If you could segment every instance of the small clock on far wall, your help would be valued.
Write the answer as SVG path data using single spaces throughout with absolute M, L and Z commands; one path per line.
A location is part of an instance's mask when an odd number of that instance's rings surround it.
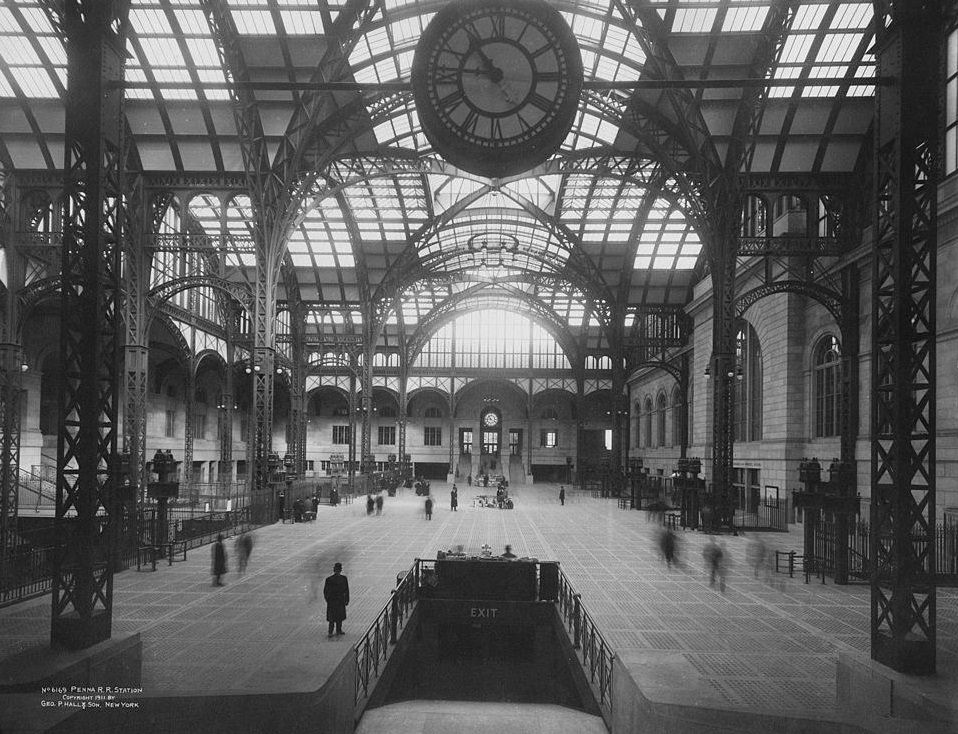
M 491 412 L 486 413 L 483 419 L 485 426 L 492 428 L 496 427 L 499 422 L 498 414 Z
M 560 146 L 571 128 L 578 106 L 582 85 L 582 62 L 576 38 L 558 10 L 544 0 L 453 0 L 434 16 L 420 38 L 412 63 L 411 84 L 418 115 L 427 139 L 446 160 L 465 171 L 486 177 L 500 178 L 521 173 L 547 160 Z

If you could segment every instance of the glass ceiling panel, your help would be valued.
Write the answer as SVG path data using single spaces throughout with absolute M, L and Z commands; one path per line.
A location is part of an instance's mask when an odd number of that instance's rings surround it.
M 32 99 L 60 98 L 66 85 L 66 56 L 62 44 L 55 34 L 39 2 L 21 1 L 14 7 L 0 7 L 0 59 L 9 69 L 11 80 L 0 74 L 0 97 L 14 97 L 16 87 L 25 98 Z M 35 47 L 30 38 L 36 38 L 39 52 Z
M 128 57 L 126 79 L 136 82 L 172 82 L 190 84 L 190 87 L 173 89 L 127 89 L 126 96 L 130 99 L 165 99 L 196 100 L 202 98 L 210 100 L 229 100 L 229 92 L 225 89 L 209 88 L 208 83 L 223 84 L 227 81 L 213 35 L 199 2 L 183 2 L 174 7 L 159 8 L 154 0 L 133 0 L 130 11 L 130 36 L 127 43 Z
M 535 177 L 523 178 L 502 185 L 504 190 L 532 203 L 547 214 L 554 215 L 557 198 L 557 192 L 563 178 L 559 175 L 543 175 Z
M 420 259 L 432 259 L 438 256 L 443 260 L 437 267 L 445 272 L 476 267 L 498 268 L 502 267 L 541 271 L 544 267 L 559 268 L 568 260 L 569 252 L 545 226 L 530 217 L 517 218 L 515 211 L 500 208 L 469 209 L 419 246 Z
M 249 243 L 253 241 L 252 212 L 252 205 L 248 196 L 242 195 L 233 198 L 227 207 L 226 224 L 228 241 L 233 247 L 248 250 Z M 227 265 L 251 267 L 255 265 L 255 254 L 251 252 L 232 252 L 227 257 Z
M 572 126 L 562 145 L 563 150 L 574 151 L 604 146 L 612 146 L 618 134 L 618 126 L 613 122 L 600 118 L 593 109 L 588 106 L 587 101 L 583 97 Z
M 429 211 L 421 177 L 417 174 L 406 174 L 389 178 L 375 179 L 350 186 L 343 191 L 343 196 L 356 222 L 360 238 L 364 241 L 385 242 L 404 242 L 429 219 Z
M 790 31 L 782 46 L 777 60 L 771 71 L 771 78 L 781 80 L 804 78 L 822 78 L 847 80 L 840 84 L 809 85 L 801 87 L 797 93 L 804 98 L 834 97 L 841 94 L 843 87 L 848 86 L 847 96 L 874 96 L 874 84 L 848 84 L 855 79 L 871 79 L 875 72 L 874 57 L 868 51 L 872 37 L 872 4 L 862 2 L 847 2 L 824 4 L 803 4 L 796 11 Z M 769 98 L 790 98 L 796 94 L 796 86 L 767 87 L 766 93 Z
M 478 191 L 484 184 L 474 179 L 454 176 L 446 176 L 430 174 L 427 179 L 431 196 L 433 209 L 437 215 L 442 213 L 462 199 Z
M 637 246 L 634 266 L 635 270 L 664 270 L 668 269 L 681 270 L 694 269 L 703 245 L 697 233 L 681 211 L 670 202 L 664 199 L 658 199 L 653 205 L 642 229 Z
M 326 198 L 317 207 L 308 212 L 301 223 L 292 231 L 288 244 L 288 251 L 294 265 L 298 267 L 309 266 L 317 268 L 351 268 L 355 265 L 353 251 L 344 217 L 335 199 Z
M 573 174 L 567 181 L 562 193 L 562 211 L 559 219 L 585 243 L 625 243 L 630 240 L 635 221 L 646 195 L 646 190 L 621 180 Z

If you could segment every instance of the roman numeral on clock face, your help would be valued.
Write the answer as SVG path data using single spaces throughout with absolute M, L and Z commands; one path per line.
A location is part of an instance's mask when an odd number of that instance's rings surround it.
M 460 128 L 465 132 L 474 136 L 479 120 L 479 114 L 474 109 L 470 109 L 466 117 L 460 125 Z
M 464 98 L 461 89 L 457 88 L 455 90 L 444 96 L 439 99 L 439 105 L 445 110 L 450 111 L 460 105 Z

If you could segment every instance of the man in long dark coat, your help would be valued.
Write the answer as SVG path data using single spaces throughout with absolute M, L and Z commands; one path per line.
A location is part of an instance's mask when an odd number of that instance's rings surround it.
M 328 637 L 333 637 L 335 624 L 335 635 L 343 635 L 342 624 L 346 617 L 346 607 L 349 602 L 349 590 L 347 577 L 341 573 L 343 564 L 336 562 L 333 568 L 333 575 L 326 578 L 323 592 L 327 607 L 326 617 L 328 624 Z
M 212 574 L 214 577 L 213 586 L 222 586 L 221 576 L 227 572 L 226 552 L 223 543 L 223 538 L 222 534 L 218 534 L 217 539 L 212 548 Z

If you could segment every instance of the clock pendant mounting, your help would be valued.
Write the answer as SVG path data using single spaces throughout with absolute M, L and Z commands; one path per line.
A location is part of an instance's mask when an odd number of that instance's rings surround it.
M 453 0 L 434 16 L 420 38 L 412 63 L 411 84 L 418 115 L 427 139 L 446 160 L 464 171 L 493 178 L 511 176 L 533 168 L 556 152 L 570 130 L 577 110 L 582 86 L 582 63 L 577 41 L 561 14 L 544 0 Z

